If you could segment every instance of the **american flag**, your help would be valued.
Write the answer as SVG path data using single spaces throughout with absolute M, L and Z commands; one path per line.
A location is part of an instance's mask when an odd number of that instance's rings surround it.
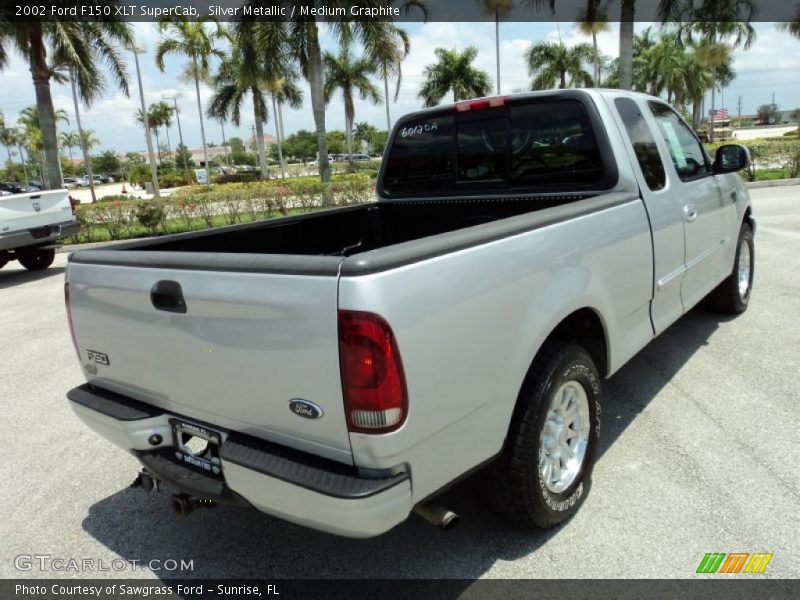
M 713 118 L 714 121 L 722 121 L 729 120 L 729 114 L 727 108 L 721 108 L 714 110 L 709 110 L 709 117 Z

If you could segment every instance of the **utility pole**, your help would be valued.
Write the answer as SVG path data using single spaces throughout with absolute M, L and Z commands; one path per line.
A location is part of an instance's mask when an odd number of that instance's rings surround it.
M 76 120 L 84 161 L 84 167 L 89 184 L 92 199 L 92 203 L 96 203 L 96 197 L 93 176 L 91 161 L 87 147 L 85 143 L 85 139 L 81 123 L 78 98 L 77 94 L 76 79 L 74 70 L 70 70 L 70 77 Z M 74 173 L 74 164 L 73 171 Z
M 741 94 L 738 99 L 738 104 L 737 102 L 738 108 L 738 118 L 741 118 L 742 110 L 742 99 Z
M 133 50 L 139 90 L 140 99 L 146 137 L 147 148 L 149 157 L 154 197 L 160 197 L 158 184 L 157 171 L 150 132 L 149 120 L 147 117 L 147 112 L 140 70 L 138 55 L 145 51 L 139 47 L 134 47 Z
M 177 102 L 177 96 L 161 96 L 165 99 L 172 100 L 173 102 L 176 118 L 179 134 L 179 141 L 182 148 L 181 152 L 185 179 L 188 183 L 189 179 L 188 166 L 186 154 L 189 150 L 184 145 L 182 134 L 182 130 Z

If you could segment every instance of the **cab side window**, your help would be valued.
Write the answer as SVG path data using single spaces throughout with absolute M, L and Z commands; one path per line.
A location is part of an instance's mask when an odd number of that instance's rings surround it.
M 645 120 L 637 104 L 629 98 L 616 98 L 615 104 L 622 119 L 647 185 L 652 192 L 663 189 L 666 183 L 666 177 L 663 164 L 652 132 Z
M 704 177 L 711 173 L 711 166 L 701 145 L 691 130 L 669 106 L 658 102 L 650 102 L 649 106 L 659 126 L 659 130 L 667 145 L 674 166 L 681 180 L 690 181 Z

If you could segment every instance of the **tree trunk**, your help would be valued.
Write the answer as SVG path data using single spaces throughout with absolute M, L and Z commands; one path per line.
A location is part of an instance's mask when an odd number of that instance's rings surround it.
M 384 79 L 385 101 L 385 105 L 387 125 L 387 131 L 391 131 L 391 123 L 389 101 L 388 72 L 384 64 L 384 74 L 383 81 Z
M 355 167 L 353 155 L 353 133 L 354 109 L 352 95 L 350 91 L 345 89 L 343 92 L 345 108 L 345 124 L 346 142 L 348 154 L 348 161 L 350 169 L 354 170 Z
M 281 176 L 282 178 L 286 178 L 285 168 L 283 159 L 282 148 L 282 143 L 283 141 L 278 113 L 276 98 L 273 92 L 271 96 L 273 111 L 273 117 L 275 121 L 275 125 L 277 149 Z
M 282 112 L 282 102 L 279 98 L 277 101 L 277 105 L 278 125 L 280 133 L 280 137 L 282 141 L 286 139 L 284 128 Z
M 196 92 L 196 96 L 198 112 L 200 124 L 201 139 L 202 143 L 204 160 L 204 167 L 206 171 L 206 180 L 209 185 L 210 183 L 210 171 L 204 127 L 204 123 L 202 106 L 200 94 L 197 60 L 195 56 L 192 57 L 194 72 L 194 77 Z
M 702 101 L 696 98 L 693 100 L 692 119 L 692 123 L 695 130 L 699 128 L 700 123 L 701 119 L 702 107 Z
M 499 10 L 496 10 L 495 15 L 495 21 L 496 55 L 496 68 L 497 83 L 496 85 L 497 93 L 499 96 L 501 92 L 500 75 L 500 51 L 499 28 Z
M 597 35 L 596 31 L 592 31 L 593 44 L 594 54 L 594 87 L 600 87 L 600 64 L 598 47 L 597 40 Z
M 59 189 L 63 187 L 63 180 L 58 149 L 56 125 L 50 86 L 51 71 L 46 62 L 47 55 L 41 25 L 30 37 L 29 61 L 36 95 L 46 166 L 48 189 Z
M 153 129 L 156 140 L 156 151 L 158 163 L 159 167 L 160 166 L 162 161 L 161 154 L 160 142 L 158 133 L 158 129 L 159 128 L 155 127 Z
M 139 92 L 141 110 L 143 117 L 144 128 L 146 140 L 146 144 L 151 175 L 151 182 L 153 189 L 153 193 L 156 198 L 160 197 L 160 192 L 154 155 L 152 147 L 152 141 L 150 133 L 149 123 L 146 117 L 147 112 L 144 95 L 139 61 L 138 56 L 140 50 L 133 49 Z M 86 148 L 84 144 L 84 152 L 86 156 Z
M 327 185 L 331 180 L 331 173 L 328 158 L 328 151 L 326 138 L 325 115 L 325 103 L 323 93 L 324 79 L 321 50 L 319 39 L 319 33 L 316 21 L 312 20 L 306 24 L 308 37 L 308 54 L 307 77 L 309 82 L 312 104 L 312 109 L 316 130 L 318 154 L 318 168 L 321 181 L 326 187 L 322 204 L 330 205 L 334 201 Z
M 24 177 L 26 184 L 29 179 L 26 164 L 26 160 L 23 148 L 21 143 L 19 143 L 18 146 L 20 152 L 21 162 L 23 170 Z
M 256 139 L 256 143 L 259 160 L 260 174 L 260 179 L 268 179 L 268 171 L 266 163 L 266 156 L 264 140 L 263 125 L 263 116 L 260 103 L 257 98 L 257 90 L 253 90 L 254 115 L 255 121 Z
M 634 18 L 635 14 L 634 5 L 634 0 L 621 0 L 620 36 L 619 61 L 619 88 L 625 90 L 631 90 L 633 82 L 633 50 L 634 28 Z
M 8 168 L 12 170 L 13 164 L 12 155 L 10 150 L 10 146 L 6 145 L 7 152 L 8 156 Z
M 75 167 L 72 150 L 72 145 L 68 146 L 68 152 L 72 174 L 73 178 L 75 175 Z

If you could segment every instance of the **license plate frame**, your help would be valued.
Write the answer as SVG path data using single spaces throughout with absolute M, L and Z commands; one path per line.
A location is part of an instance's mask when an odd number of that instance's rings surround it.
M 175 458 L 180 464 L 214 477 L 223 478 L 219 454 L 219 449 L 222 443 L 222 433 L 206 426 L 176 418 L 171 418 L 170 422 L 172 429 L 173 450 Z M 198 438 L 208 443 L 202 453 L 197 454 L 185 444 L 192 438 Z

